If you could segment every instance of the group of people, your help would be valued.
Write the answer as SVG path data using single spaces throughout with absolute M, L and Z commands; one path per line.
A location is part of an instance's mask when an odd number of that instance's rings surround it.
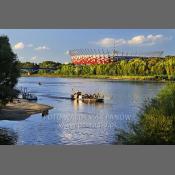
M 83 93 L 79 91 L 73 94 L 73 96 L 74 99 L 84 99 L 82 98 L 87 99 L 85 98 L 90 99 L 94 99 L 103 98 L 99 93 L 95 94 L 96 93 L 92 94 L 81 94 Z

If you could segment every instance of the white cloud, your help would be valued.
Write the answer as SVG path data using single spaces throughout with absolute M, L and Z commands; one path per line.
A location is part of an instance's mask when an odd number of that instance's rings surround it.
M 144 35 L 139 35 L 132 38 L 133 39 L 128 40 L 128 44 L 133 45 L 135 45 L 142 44 L 145 40 L 146 39 Z
M 46 46 L 39 46 L 36 48 L 34 49 L 38 51 L 46 50 L 50 50 L 51 49 Z
M 156 35 L 153 35 L 151 34 L 146 36 L 142 35 L 140 35 L 133 37 L 130 41 L 129 39 L 128 44 L 133 45 L 155 45 L 155 44 L 163 42 L 168 40 L 171 39 L 160 34 Z
M 23 42 L 19 42 L 15 44 L 13 48 L 15 50 L 21 50 L 28 47 L 28 48 L 32 48 L 33 46 L 33 44 L 24 44 Z
M 151 34 L 146 36 L 144 35 L 139 35 L 135 36 L 130 39 L 126 40 L 128 39 L 120 38 L 121 39 L 112 38 L 104 38 L 96 42 L 92 42 L 98 45 L 102 47 L 113 47 L 114 45 L 114 41 L 116 46 L 127 45 L 144 46 L 149 46 L 154 45 L 158 43 L 162 43 L 163 42 L 171 39 L 170 37 L 166 37 L 160 34 L 154 35 Z
M 109 38 L 104 38 L 100 40 L 94 43 L 96 43 L 96 44 L 102 47 L 110 47 L 114 46 L 114 41 L 116 46 L 117 46 L 125 44 L 127 42 L 123 39 L 119 39 Z
M 115 45 L 118 46 L 126 44 L 126 40 L 122 39 L 116 39 L 115 41 Z
M 154 45 L 155 44 L 159 42 L 159 43 L 172 39 L 170 37 L 166 37 L 160 34 L 158 35 L 149 35 L 147 36 L 147 40 L 148 44 Z
M 20 50 L 24 49 L 25 46 L 23 42 L 19 42 L 15 44 L 14 47 L 15 50 Z

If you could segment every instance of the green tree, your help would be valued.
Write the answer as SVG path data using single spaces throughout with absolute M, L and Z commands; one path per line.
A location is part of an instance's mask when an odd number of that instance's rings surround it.
M 171 76 L 175 76 L 175 57 L 167 57 L 165 60 L 165 67 L 166 73 L 170 79 Z
M 43 62 L 39 64 L 40 69 L 41 68 L 45 68 L 54 69 L 59 68 L 57 67 L 61 64 L 53 61 L 43 61 Z
M 9 100 L 13 100 L 11 99 L 16 96 L 16 92 L 14 89 L 15 84 L 16 86 L 17 80 L 20 74 L 19 67 L 19 63 L 18 63 L 16 54 L 14 54 L 11 47 L 9 42 L 9 38 L 6 36 L 0 36 L 0 104 L 2 105 L 6 104 Z
M 39 68 L 39 65 L 35 63 L 27 62 L 20 62 L 19 64 L 20 68 L 24 69 L 27 68 Z

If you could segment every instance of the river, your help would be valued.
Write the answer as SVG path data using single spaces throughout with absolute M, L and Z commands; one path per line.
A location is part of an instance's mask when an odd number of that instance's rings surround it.
M 137 120 L 137 115 L 146 99 L 153 98 L 164 85 L 164 83 L 153 82 L 119 81 L 88 79 L 55 78 L 37 77 L 24 77 L 19 79 L 17 87 L 27 87 L 30 92 L 38 96 L 38 103 L 47 104 L 54 107 L 51 111 L 50 109 L 48 116 L 43 117 L 39 114 L 33 115 L 25 120 L 21 121 L 0 121 L 0 144 L 12 144 L 23 145 L 27 144 L 32 145 L 69 144 L 77 145 L 88 144 L 112 144 L 115 140 L 116 129 L 120 128 L 127 129 L 127 123 L 132 120 Z M 104 103 L 92 104 L 87 104 L 80 102 L 79 103 L 69 100 L 71 92 L 72 94 L 72 89 L 88 93 L 101 92 L 105 95 L 105 99 Z M 43 85 L 38 85 L 39 81 Z

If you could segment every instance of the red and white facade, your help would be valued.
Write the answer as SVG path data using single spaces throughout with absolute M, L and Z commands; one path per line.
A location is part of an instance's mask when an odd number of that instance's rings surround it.
M 102 55 L 80 55 L 78 56 L 72 56 L 71 59 L 73 64 L 104 64 L 111 63 L 113 61 L 110 57 Z
M 102 53 L 104 54 L 100 53 L 91 53 L 89 50 L 89 53 L 85 53 L 86 50 L 85 49 L 83 53 L 83 50 L 79 51 L 81 50 L 72 50 L 74 51 L 69 51 L 69 55 L 70 53 L 72 63 L 78 65 L 87 64 L 85 65 L 96 64 L 105 64 L 113 62 L 113 61 L 112 57 L 108 54 Z
M 123 59 L 128 59 L 128 60 L 133 58 L 140 57 L 144 58 L 149 57 L 160 57 L 160 55 L 164 52 L 160 51 L 145 54 L 129 54 L 128 52 L 124 53 L 124 52 L 115 51 L 115 49 L 110 52 L 108 50 L 104 51 L 103 49 L 99 50 L 95 49 L 79 49 L 75 50 L 71 50 L 70 49 L 69 54 L 71 58 L 72 63 L 78 65 L 86 65 L 103 64 L 113 63 L 112 62 L 125 58 Z

